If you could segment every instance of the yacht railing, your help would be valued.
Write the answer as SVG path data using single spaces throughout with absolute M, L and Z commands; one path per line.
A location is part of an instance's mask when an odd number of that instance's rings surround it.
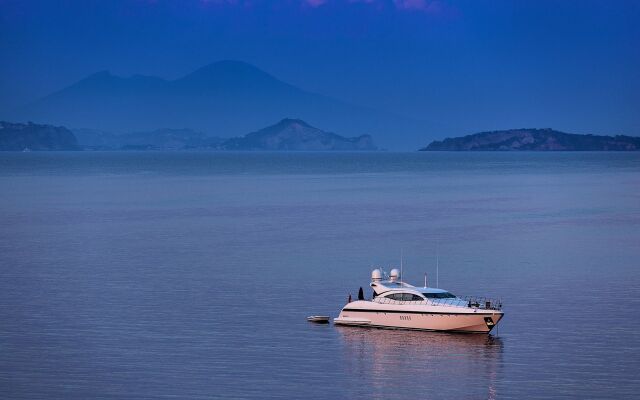
M 492 310 L 502 310 L 502 300 L 498 298 L 493 298 L 474 296 L 467 296 L 462 298 L 463 300 L 467 302 L 469 308 L 474 308 Z
M 488 310 L 501 310 L 502 306 L 502 302 L 500 299 L 476 296 L 466 296 L 464 297 L 433 299 L 429 299 L 422 301 L 407 301 L 395 300 L 385 297 L 377 297 L 370 301 L 382 304 L 407 305 L 426 305 L 456 307 L 474 308 Z

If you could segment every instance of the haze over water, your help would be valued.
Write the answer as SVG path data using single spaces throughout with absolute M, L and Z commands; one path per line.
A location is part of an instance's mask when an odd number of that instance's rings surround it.
M 143 152 L 93 153 L 0 153 L 0 394 L 11 399 L 66 398 L 356 398 L 379 399 L 422 398 L 631 398 L 639 391 L 640 345 L 640 153 L 269 153 Z M 506 316 L 491 336 L 345 328 L 308 324 L 304 317 L 313 314 L 337 315 L 348 294 L 367 287 L 372 266 L 397 266 L 403 249 L 405 280 L 421 286 L 426 271 L 431 285 L 435 285 L 435 255 L 439 253 L 439 285 L 457 294 L 502 297 Z

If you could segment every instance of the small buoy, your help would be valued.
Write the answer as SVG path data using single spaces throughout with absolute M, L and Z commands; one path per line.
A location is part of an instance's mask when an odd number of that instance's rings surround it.
M 329 323 L 330 318 L 329 316 L 325 316 L 313 315 L 315 316 L 311 316 L 307 317 L 307 321 L 317 323 Z

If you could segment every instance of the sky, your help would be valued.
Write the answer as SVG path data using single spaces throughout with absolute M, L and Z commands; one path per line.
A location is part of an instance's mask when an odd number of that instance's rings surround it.
M 96 71 L 107 70 L 122 77 L 140 73 L 174 80 L 206 64 L 225 59 L 244 60 L 295 86 L 350 102 L 440 124 L 451 133 L 466 134 L 484 130 L 530 127 L 550 127 L 570 132 L 640 135 L 640 1 L 579 1 L 511 0 L 507 1 L 383 0 L 123 0 L 100 1 L 90 0 L 28 1 L 0 0 L 0 114 L 71 84 Z

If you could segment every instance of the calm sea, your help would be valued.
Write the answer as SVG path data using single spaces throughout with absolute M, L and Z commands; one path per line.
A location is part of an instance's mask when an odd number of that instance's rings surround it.
M 161 398 L 287 399 L 344 398 L 382 399 L 635 398 L 640 392 L 640 154 L 626 153 L 222 153 L 186 152 L 38 153 L 0 153 L 0 398 L 18 399 Z M 439 257 L 439 286 L 458 294 L 502 297 L 506 314 L 497 331 L 490 336 L 396 331 L 314 325 L 304 319 L 311 314 L 337 315 L 348 295 L 368 285 L 372 266 L 396 266 L 403 251 L 405 280 L 422 285 L 425 272 L 432 286 L 436 281 L 436 253 Z

